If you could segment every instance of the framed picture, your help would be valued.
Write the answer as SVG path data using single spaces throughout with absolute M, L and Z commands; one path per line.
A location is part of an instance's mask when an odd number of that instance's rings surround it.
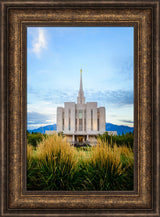
M 63 2 L 59 1 L 55 2 L 9 2 L 1 1 L 2 15 L 1 30 L 2 28 L 1 41 L 2 58 L 1 65 L 1 157 L 1 172 L 2 176 L 1 185 L 1 216 L 23 215 L 34 216 L 113 216 L 117 215 L 122 216 L 160 216 L 159 207 L 159 111 L 159 1 L 139 1 L 111 2 L 107 1 L 99 2 Z M 127 125 L 127 128 L 119 129 L 118 125 Z M 108 128 L 112 122 L 117 128 Z M 39 126 L 41 131 L 35 133 Z
M 86 27 L 80 26 L 78 27 L 27 27 L 27 140 L 27 190 L 68 190 L 77 191 L 98 190 L 102 191 L 121 190 L 133 191 L 134 185 L 134 149 L 133 145 L 134 129 L 133 125 L 134 85 L 133 75 L 134 55 L 134 27 L 106 27 Z M 83 65 L 83 70 L 75 69 Z

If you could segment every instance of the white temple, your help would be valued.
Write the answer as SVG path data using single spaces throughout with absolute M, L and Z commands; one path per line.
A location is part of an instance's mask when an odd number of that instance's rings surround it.
M 105 122 L 106 124 L 105 115 L 105 107 L 97 107 L 97 102 L 86 102 L 85 104 L 85 98 L 83 89 L 82 78 L 82 68 L 80 71 L 80 88 L 78 94 L 77 100 L 77 104 L 74 102 L 64 102 L 64 107 L 57 107 L 57 132 L 62 132 L 70 143 L 78 142 L 82 143 L 83 142 L 96 143 L 96 139 L 95 136 L 99 134 L 103 134 L 106 130 L 105 127 L 106 129 Z

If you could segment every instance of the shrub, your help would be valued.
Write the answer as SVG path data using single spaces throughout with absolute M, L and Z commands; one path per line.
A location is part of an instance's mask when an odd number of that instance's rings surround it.
M 34 147 L 30 145 L 27 145 L 27 186 L 28 190 L 32 190 L 33 189 L 35 190 L 39 190 L 38 182 L 37 182 L 39 178 L 38 175 L 38 162 L 36 156 L 34 152 Z
M 103 134 L 98 136 L 98 138 L 102 140 L 104 142 L 108 141 L 109 144 L 112 145 L 115 143 L 119 146 L 126 145 L 127 147 L 131 147 L 133 151 L 133 144 L 134 134 L 130 132 L 131 133 L 128 133 L 120 135 L 108 135 L 108 132 L 106 132 Z
M 68 143 L 66 141 L 62 136 L 54 135 L 50 135 L 43 139 L 38 145 L 35 150 L 31 145 L 27 145 L 27 186 L 28 190 L 97 190 L 133 190 L 133 153 L 131 149 L 126 146 L 117 146 L 116 144 L 112 144 L 112 147 L 108 142 L 104 142 L 98 138 L 98 143 L 96 147 L 79 148 L 75 148 Z
M 127 161 L 125 165 L 122 162 L 121 156 L 121 152 L 122 150 L 115 144 L 114 143 L 113 147 L 109 146 L 106 142 L 101 142 L 103 141 L 99 140 L 97 146 L 92 148 L 92 152 L 91 157 L 88 161 L 88 165 L 86 167 L 86 176 L 90 177 L 90 179 L 86 179 L 85 184 L 86 190 L 127 190 L 126 183 L 126 181 L 131 183 L 129 188 L 133 187 L 133 179 L 129 178 L 129 180 L 126 180 L 126 176 L 129 170 L 128 169 L 128 165 L 126 168 Z M 128 148 L 126 148 L 126 155 L 128 158 Z M 133 173 L 133 169 L 132 164 L 130 168 L 132 173 Z
M 80 175 L 79 177 L 80 172 L 80 168 L 76 167 L 77 161 L 74 147 L 70 147 L 70 146 L 62 136 L 53 135 L 49 136 L 45 139 L 45 138 L 39 143 L 36 149 L 36 151 L 37 163 L 33 165 L 32 163 L 33 170 L 37 173 L 35 175 L 36 179 L 32 179 L 32 180 L 33 186 L 37 185 L 39 190 L 72 190 L 79 189 L 79 186 L 82 182 Z M 31 183 L 29 185 L 30 190 L 35 190 L 34 188 L 30 189 Z M 31 179 L 27 181 L 31 181 Z M 29 154 L 28 157 L 30 156 Z
M 39 142 L 42 141 L 45 136 L 46 135 L 44 135 L 40 133 L 27 133 L 27 143 L 31 145 L 35 148 L 36 148 Z

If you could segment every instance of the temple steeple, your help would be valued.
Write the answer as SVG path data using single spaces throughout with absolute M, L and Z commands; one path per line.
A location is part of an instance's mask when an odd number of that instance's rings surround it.
M 85 99 L 83 90 L 82 77 L 82 68 L 80 71 L 80 88 L 78 94 L 77 100 L 77 104 L 85 104 Z
M 80 92 L 84 92 L 83 91 L 82 78 L 82 68 L 80 71 Z

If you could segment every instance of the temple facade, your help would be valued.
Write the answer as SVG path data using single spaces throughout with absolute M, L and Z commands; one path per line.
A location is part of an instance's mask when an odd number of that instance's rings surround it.
M 80 71 L 80 86 L 77 99 L 77 103 L 73 102 L 64 102 L 64 107 L 57 107 L 57 132 L 62 132 L 70 143 L 80 142 L 81 143 L 85 142 L 92 143 L 90 144 L 96 143 L 96 139 L 95 135 L 102 134 L 106 131 L 105 126 L 106 121 L 105 114 L 105 107 L 97 107 L 97 102 L 85 102 L 85 98 L 83 89 L 82 78 L 82 68 Z

